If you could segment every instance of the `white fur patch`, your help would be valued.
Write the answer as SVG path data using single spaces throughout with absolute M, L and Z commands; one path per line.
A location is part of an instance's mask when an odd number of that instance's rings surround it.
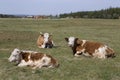
M 70 46 L 74 46 L 74 43 L 75 37 L 69 37 L 68 42 L 69 47 Z
M 101 58 L 105 59 L 106 58 L 105 54 L 106 56 L 106 49 L 107 49 L 105 45 L 104 47 L 97 48 L 99 49 L 94 51 L 96 52 L 93 54 L 94 57 Z
M 82 40 L 82 42 L 83 42 L 81 46 L 85 46 L 84 45 L 86 42 L 86 40 Z
M 49 34 L 50 33 L 44 33 L 44 43 L 48 42 Z

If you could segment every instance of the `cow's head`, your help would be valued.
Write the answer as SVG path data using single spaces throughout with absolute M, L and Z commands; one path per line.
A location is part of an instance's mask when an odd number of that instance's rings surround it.
M 51 48 L 55 45 L 53 45 L 52 35 L 48 33 L 44 33 L 40 32 L 40 36 L 38 37 L 37 44 L 39 48 Z
M 19 49 L 15 48 L 12 52 L 8 60 L 11 62 L 15 62 L 18 63 L 20 59 L 20 55 L 21 51 Z
M 68 46 L 73 47 L 74 46 L 75 38 L 76 37 L 68 37 L 70 38 L 66 38 L 64 39 L 68 42 Z
M 76 46 L 81 45 L 82 41 L 77 38 L 73 37 L 68 37 L 70 38 L 66 38 L 64 39 L 68 42 L 68 46 L 72 47 Z
M 45 48 L 52 48 L 53 46 L 52 35 L 48 33 L 44 33 L 43 35 L 44 39 L 44 42 Z

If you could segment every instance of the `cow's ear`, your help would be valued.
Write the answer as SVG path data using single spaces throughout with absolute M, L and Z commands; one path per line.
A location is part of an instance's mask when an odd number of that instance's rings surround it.
M 68 42 L 68 38 L 66 36 L 65 40 Z
M 52 37 L 52 34 L 50 34 L 49 37 Z
M 40 36 L 43 36 L 43 34 L 44 33 L 40 32 Z
M 40 32 L 40 36 L 41 35 L 44 33 Z
M 50 39 L 52 39 L 52 35 L 50 33 L 49 38 Z
M 43 37 L 45 35 L 41 34 L 39 35 Z
M 52 36 L 52 33 L 48 34 L 51 36 Z

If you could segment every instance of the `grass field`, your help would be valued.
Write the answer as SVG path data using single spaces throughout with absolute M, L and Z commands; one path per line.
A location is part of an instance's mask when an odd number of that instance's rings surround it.
M 72 19 L 44 20 L 24 19 L 0 19 L 0 80 L 120 80 L 120 20 L 100 19 Z M 112 58 L 102 60 L 100 59 L 95 59 L 83 57 L 77 58 L 72 55 L 72 50 L 68 47 L 66 41 L 63 39 L 70 36 L 74 36 L 83 39 L 91 40 L 101 42 L 106 44 L 113 48 L 116 52 L 116 58 Z M 28 67 L 21 68 L 17 67 L 14 63 L 11 63 L 7 60 L 10 55 L 11 51 L 15 48 L 17 48 L 25 50 L 30 50 L 42 52 L 49 54 L 58 59 L 60 66 L 59 68 L 51 69 L 44 68 L 40 69 L 33 70 Z M 55 43 L 57 47 L 50 49 L 40 49 L 36 46 L 36 42 L 38 35 L 39 37 L 39 32 L 48 32 L 53 34 L 53 38 Z

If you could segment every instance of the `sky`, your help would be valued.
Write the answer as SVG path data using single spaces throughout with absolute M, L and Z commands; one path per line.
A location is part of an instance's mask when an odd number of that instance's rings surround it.
M 120 0 L 0 0 L 0 14 L 19 14 L 34 15 L 58 15 L 62 13 L 78 12 L 79 11 L 91 11 L 104 9 L 112 7 L 119 7 L 120 9 Z

